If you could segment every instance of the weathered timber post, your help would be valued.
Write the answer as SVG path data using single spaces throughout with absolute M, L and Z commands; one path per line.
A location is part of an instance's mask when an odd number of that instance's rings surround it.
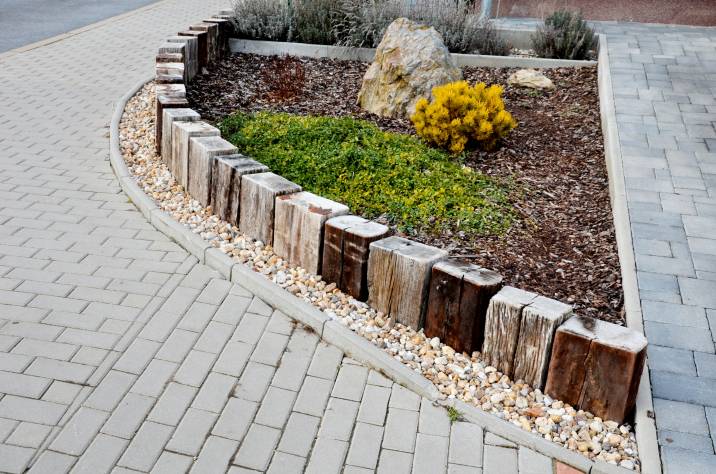
M 401 237 L 393 236 L 370 243 L 368 269 L 369 304 L 393 318 L 397 322 L 418 330 L 422 327 L 426 304 L 431 267 L 437 262 L 447 257 L 448 253 L 444 250 L 411 241 Z
M 549 365 L 555 331 L 568 318 L 572 315 L 572 307 L 563 303 L 539 295 L 536 299 L 523 309 L 520 330 L 520 334 L 515 355 L 513 376 L 515 380 L 522 380 L 535 388 L 543 389 L 545 384 Z
M 237 148 L 232 144 L 219 136 L 210 136 L 206 137 L 192 137 L 189 141 L 188 166 L 188 191 L 190 195 L 204 206 L 210 206 L 212 172 L 213 168 L 213 162 L 216 156 L 225 155 L 231 155 L 237 153 Z
M 513 364 L 520 332 L 521 319 L 523 308 L 532 302 L 539 295 L 509 286 L 504 286 L 496 295 L 491 298 L 486 315 L 485 334 L 482 355 L 485 362 L 506 374 L 511 375 L 513 370 Z
M 631 413 L 634 407 L 646 356 L 647 341 L 642 334 L 634 330 L 585 316 L 575 316 L 566 321 L 556 332 L 545 392 L 552 397 L 559 399 L 576 407 L 589 411 L 602 418 L 622 423 Z
M 174 63 L 170 62 L 157 62 L 155 68 L 155 82 L 158 84 L 183 84 L 185 80 L 185 71 L 183 62 L 178 62 Z
M 314 274 L 319 274 L 321 270 L 323 243 L 324 223 L 330 218 L 348 213 L 348 207 L 340 203 L 335 202 L 306 191 L 278 196 L 276 200 L 275 217 L 275 227 L 273 245 L 276 254 Z
M 276 197 L 281 195 L 300 192 L 300 186 L 274 173 L 266 172 L 267 173 L 246 174 L 241 177 L 241 189 L 239 213 L 240 217 L 239 224 L 240 229 L 250 237 L 261 241 L 266 245 L 272 245 L 274 238 L 274 228 L 275 206 Z
M 190 82 L 194 78 L 198 71 L 198 40 L 194 37 L 176 35 L 178 36 L 170 36 L 165 39 L 166 42 L 171 43 L 179 43 L 184 44 L 185 48 L 184 52 L 185 56 L 185 67 L 187 74 L 187 82 Z
M 360 301 L 365 301 L 368 297 L 367 273 L 370 243 L 385 238 L 390 234 L 390 230 L 387 226 L 356 216 L 340 216 L 327 221 L 325 227 L 322 274 L 325 280 L 333 282 L 341 289 Z
M 436 263 L 432 269 L 425 325 L 425 334 L 429 337 L 439 337 L 441 341 L 458 351 L 470 354 L 481 349 L 484 337 L 486 313 L 491 298 L 502 286 L 502 277 L 497 273 L 472 264 L 446 260 Z
M 262 173 L 268 171 L 268 167 L 254 160 L 239 154 L 230 154 L 232 155 L 217 156 L 213 163 L 211 193 L 211 203 L 214 212 L 217 216 L 233 225 L 238 226 L 239 222 L 239 213 L 241 186 L 241 177 L 246 174 Z
M 233 31 L 233 27 L 231 20 L 223 18 L 214 18 L 203 19 L 203 23 L 211 23 L 216 24 L 218 29 L 217 40 L 217 59 L 223 58 L 229 51 L 229 39 L 231 36 Z
M 197 68 L 199 73 L 201 73 L 203 68 L 207 67 L 209 55 L 208 54 L 208 33 L 205 31 L 191 29 L 178 32 L 178 36 L 185 36 L 197 38 Z
M 199 31 L 203 31 L 207 33 L 207 64 L 210 68 L 219 57 L 219 25 L 216 23 L 210 23 L 204 22 L 189 26 L 190 30 Z
M 188 191 L 189 181 L 188 183 L 189 140 L 193 137 L 220 136 L 220 131 L 216 128 L 203 121 L 197 121 L 179 122 L 175 121 L 172 125 L 172 156 L 171 161 L 174 167 L 170 170 L 177 181 Z
M 171 173 L 174 171 L 174 165 L 172 159 L 173 127 L 173 122 L 191 122 L 200 120 L 200 115 L 192 109 L 188 108 L 172 108 L 163 110 L 163 119 L 161 123 L 161 134 L 159 128 L 157 128 L 157 140 L 161 140 L 161 147 L 160 152 L 162 160 L 167 166 Z
M 163 112 L 165 109 L 178 108 L 185 108 L 188 104 L 186 97 L 186 89 L 184 84 L 157 84 L 155 88 L 156 95 L 155 112 L 155 147 L 157 154 L 161 155 L 163 123 Z

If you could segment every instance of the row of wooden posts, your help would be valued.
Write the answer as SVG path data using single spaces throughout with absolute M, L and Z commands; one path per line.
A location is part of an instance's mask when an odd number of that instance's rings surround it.
M 202 205 L 211 207 L 218 217 L 238 227 L 242 232 L 273 247 L 277 255 L 335 284 L 338 288 L 382 312 L 393 321 L 420 330 L 462 352 L 481 351 L 481 359 L 512 378 L 519 379 L 557 399 L 618 422 L 625 420 L 633 409 L 646 352 L 646 340 L 639 332 L 585 316 L 574 316 L 569 305 L 503 284 L 500 274 L 472 264 L 455 261 L 443 250 L 391 234 L 389 227 L 349 214 L 349 207 L 303 190 L 299 185 L 271 172 L 266 166 L 242 154 L 187 105 L 185 85 L 198 73 L 226 54 L 230 27 L 226 13 L 193 26 L 161 45 L 157 59 L 157 101 L 156 144 L 158 153 L 178 182 Z

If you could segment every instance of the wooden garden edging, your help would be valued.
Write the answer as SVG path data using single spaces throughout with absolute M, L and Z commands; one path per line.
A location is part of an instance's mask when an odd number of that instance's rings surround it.
M 186 107 L 186 84 L 202 69 L 228 53 L 230 31 L 227 13 L 194 25 L 160 45 L 156 66 L 157 97 L 156 144 L 159 155 L 180 184 L 204 206 L 213 206 L 218 215 L 251 237 L 272 245 L 276 254 L 312 273 L 321 274 L 344 291 L 382 311 L 391 321 L 409 326 L 469 354 L 479 350 L 484 360 L 512 378 L 521 380 L 579 408 L 587 409 L 597 416 L 623 423 L 633 411 L 646 351 L 646 340 L 640 332 L 583 316 L 574 316 L 570 306 L 542 296 L 502 285 L 502 276 L 490 270 L 450 260 L 446 251 L 389 234 L 387 227 L 348 214 L 348 207 L 302 190 L 300 186 L 270 172 L 266 166 L 238 153 L 235 147 L 220 137 L 218 129 L 200 120 L 199 114 Z

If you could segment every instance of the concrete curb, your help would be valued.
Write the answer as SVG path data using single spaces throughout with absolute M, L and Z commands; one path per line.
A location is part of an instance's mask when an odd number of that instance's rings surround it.
M 636 268 L 627 200 L 625 182 L 610 72 L 607 37 L 600 33 L 599 40 L 598 82 L 601 122 L 604 139 L 605 158 L 608 172 L 610 197 L 622 277 L 623 292 L 627 326 L 644 334 L 644 330 L 636 272 Z M 635 419 L 635 431 L 643 473 L 648 474 L 660 474 L 662 469 L 655 422 L 653 416 L 653 403 L 647 359 L 642 375 L 637 397 Z
M 336 46 L 299 43 L 279 42 L 238 39 L 230 39 L 229 42 L 231 51 L 263 55 L 281 55 L 285 54 L 315 58 L 331 58 L 345 60 L 358 60 L 368 62 L 374 60 L 375 48 L 355 48 Z M 549 68 L 572 67 L 588 67 L 597 65 L 597 61 L 586 61 L 498 56 L 461 54 L 452 54 L 458 66 L 509 68 Z
M 327 315 L 308 303 L 294 296 L 243 264 L 236 262 L 218 249 L 212 247 L 200 237 L 159 209 L 150 197 L 141 190 L 130 174 L 121 154 L 119 146 L 119 124 L 126 104 L 131 97 L 153 78 L 149 78 L 138 83 L 120 99 L 115 108 L 110 125 L 110 162 L 122 188 L 145 217 L 159 230 L 195 256 L 199 261 L 216 270 L 232 282 L 240 285 L 265 301 L 271 306 L 315 331 L 322 339 L 336 346 L 356 360 L 380 372 L 397 383 L 432 401 L 440 400 L 440 394 L 434 384 L 420 374 L 410 369 L 337 321 L 329 320 Z M 440 401 L 445 406 L 455 406 L 470 421 L 478 423 L 490 431 L 511 441 L 542 453 L 556 460 L 581 469 L 588 473 L 623 473 L 633 472 L 613 466 L 596 463 L 581 455 L 526 431 L 478 408 L 458 400 Z

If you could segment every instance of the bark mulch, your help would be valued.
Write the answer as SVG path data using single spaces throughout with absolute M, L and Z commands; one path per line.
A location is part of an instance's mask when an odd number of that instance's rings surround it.
M 416 235 L 411 238 L 449 250 L 452 255 L 500 272 L 508 284 L 573 304 L 578 312 L 620 324 L 624 324 L 621 278 L 611 211 L 600 123 L 596 67 L 576 69 L 567 68 L 542 71 L 556 84 L 556 91 L 544 93 L 507 86 L 507 79 L 514 69 L 464 68 L 466 80 L 503 84 L 506 107 L 520 124 L 497 150 L 492 152 L 472 151 L 466 156 L 466 165 L 511 184 L 511 202 L 521 217 L 505 235 L 466 236 L 462 233 L 436 236 Z M 385 130 L 404 133 L 414 133 L 409 120 L 378 117 L 361 110 L 355 101 L 368 63 L 322 59 L 300 59 L 302 80 L 296 81 L 295 65 L 287 66 L 282 58 L 240 54 L 226 59 L 213 70 L 196 78 L 188 92 L 189 104 L 208 120 L 216 122 L 237 109 L 245 112 L 267 110 L 301 114 L 341 116 L 347 115 L 372 121 Z

